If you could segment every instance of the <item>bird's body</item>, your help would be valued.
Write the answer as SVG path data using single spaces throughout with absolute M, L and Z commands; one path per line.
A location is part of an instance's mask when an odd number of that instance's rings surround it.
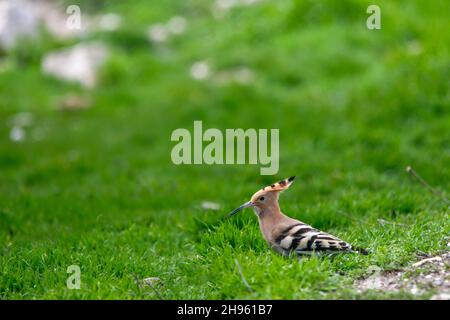
M 289 255 L 294 252 L 299 255 L 309 255 L 313 253 L 325 252 L 329 253 L 336 252 L 357 252 L 365 254 L 368 252 L 361 249 L 353 249 L 350 244 L 334 236 L 316 229 L 311 226 L 300 221 L 289 217 L 281 212 L 278 202 L 279 192 L 289 188 L 295 177 L 290 178 L 282 180 L 260 190 L 253 195 L 250 201 L 233 211 L 230 216 L 236 213 L 246 207 L 252 207 L 258 217 L 260 228 L 263 236 L 267 243 L 277 252 L 283 255 Z

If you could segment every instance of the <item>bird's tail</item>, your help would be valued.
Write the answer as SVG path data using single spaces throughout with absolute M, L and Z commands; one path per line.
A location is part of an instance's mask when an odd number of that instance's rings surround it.
M 368 255 L 370 252 L 370 251 L 363 248 L 355 247 L 356 248 L 352 248 L 352 251 L 355 253 L 364 255 Z

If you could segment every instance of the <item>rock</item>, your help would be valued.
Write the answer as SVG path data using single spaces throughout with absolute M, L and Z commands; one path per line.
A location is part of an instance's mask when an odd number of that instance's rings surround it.
M 0 47 L 6 50 L 11 50 L 20 38 L 26 38 L 35 39 L 38 34 L 38 26 L 41 24 L 53 35 L 59 38 L 67 38 L 80 35 L 88 31 L 91 24 L 87 15 L 80 10 L 80 25 L 76 28 L 70 28 L 67 24 L 69 17 L 75 13 L 66 12 L 66 8 L 48 0 L 0 0 Z
M 9 133 L 9 137 L 12 142 L 20 142 L 24 141 L 27 136 L 26 128 L 33 126 L 34 122 L 34 117 L 32 113 L 28 112 L 21 112 L 16 114 L 15 114 L 9 119 L 8 123 L 11 128 Z
M 42 66 L 42 71 L 46 74 L 51 75 L 62 80 L 69 81 L 75 81 L 86 87 L 90 88 L 94 87 L 97 82 L 97 73 L 98 69 L 104 62 L 108 56 L 108 50 L 102 43 L 81 43 L 72 47 L 48 53 L 43 59 Z
M 187 20 L 181 16 L 175 16 L 171 18 L 167 23 L 157 23 L 152 25 L 148 28 L 147 33 L 148 39 L 152 42 L 157 43 L 161 43 L 165 42 L 169 40 L 171 35 L 180 35 L 185 32 L 187 24 Z
M 167 29 L 170 33 L 178 35 L 183 33 L 186 30 L 187 22 L 185 18 L 180 16 L 173 16 L 167 23 Z
M 201 208 L 205 210 L 212 210 L 216 211 L 220 209 L 220 204 L 212 202 L 207 201 L 203 201 L 201 204 Z
M 13 48 L 19 38 L 35 38 L 39 19 L 33 10 L 32 6 L 28 5 L 28 1 L 19 0 L 15 1 L 0 1 L 0 47 L 1 47 L 7 50 Z
M 161 279 L 157 277 L 148 277 L 150 278 L 146 278 L 142 280 L 143 284 L 151 286 L 155 286 L 156 285 L 161 284 Z
M 191 66 L 190 73 L 192 77 L 196 80 L 206 80 L 210 75 L 211 74 L 209 65 L 204 61 L 200 61 L 195 63 Z
M 450 293 L 441 293 L 437 294 L 431 297 L 431 300 L 450 300 Z
M 165 42 L 168 38 L 168 31 L 166 27 L 162 24 L 156 24 L 149 27 L 147 33 L 148 34 L 148 38 L 153 42 Z
M 10 140 L 14 142 L 20 142 L 24 140 L 26 135 L 25 132 L 25 131 L 22 127 L 16 126 L 15 126 L 11 129 L 10 134 Z
M 429 257 L 417 262 L 404 270 L 397 272 L 378 272 L 367 278 L 355 281 L 355 287 L 358 292 L 363 292 L 369 289 L 397 292 L 401 290 L 405 290 L 415 295 L 420 295 L 431 289 L 438 291 L 432 299 L 436 299 L 449 300 L 450 284 L 450 275 L 448 267 L 450 257 L 450 253 L 445 253 L 439 256 Z M 417 268 L 426 265 L 428 266 L 420 269 Z

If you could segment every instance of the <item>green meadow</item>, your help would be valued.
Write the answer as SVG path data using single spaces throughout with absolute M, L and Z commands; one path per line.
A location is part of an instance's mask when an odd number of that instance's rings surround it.
M 385 272 L 406 268 L 420 259 L 419 254 L 436 255 L 449 250 L 450 230 L 449 192 L 450 188 L 450 30 L 448 1 L 376 1 L 381 9 L 381 30 L 366 29 L 368 1 L 263 0 L 220 9 L 210 0 L 166 1 L 65 1 L 80 6 L 83 16 L 117 12 L 123 21 L 116 31 L 93 31 L 79 38 L 57 39 L 43 29 L 34 41 L 21 40 L 13 50 L 0 52 L 0 299 L 428 299 L 436 292 L 433 288 L 415 296 L 406 291 L 357 291 L 355 281 L 370 276 L 374 266 Z M 249 208 L 227 221 L 226 214 L 243 203 L 260 188 L 296 174 L 294 185 L 279 196 L 282 212 L 371 251 L 370 256 L 351 254 L 304 259 L 284 258 L 271 251 L 261 236 L 256 217 Z M 180 127 L 192 131 L 195 120 L 202 120 L 204 128 L 279 129 L 279 169 L 277 175 L 260 175 L 261 165 L 175 165 L 171 159 L 171 132 Z M 48 52 L 71 46 L 81 41 L 99 41 L 108 47 L 109 57 L 98 71 L 98 84 L 92 89 L 43 74 L 40 62 Z M 148 26 L 169 21 L 174 15 L 186 18 L 186 29 L 160 42 L 148 40 Z M 80 290 L 67 289 L 68 267 L 77 264 L 81 270 Z M 11 138 L 14 122 L 27 117 L 21 141 Z M 88 107 L 68 109 L 61 107 L 69 95 L 86 102 Z M 405 170 L 410 165 L 435 191 L 431 191 Z M 152 286 L 143 284 L 141 279 L 157 277 Z M 235 260 L 238 264 L 252 291 L 245 286 Z

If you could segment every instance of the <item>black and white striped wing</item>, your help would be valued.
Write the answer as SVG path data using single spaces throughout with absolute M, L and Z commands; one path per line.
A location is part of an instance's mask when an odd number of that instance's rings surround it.
M 327 233 L 323 232 L 303 223 L 299 223 L 291 226 L 282 232 L 275 240 L 276 245 L 280 247 L 284 253 L 289 253 L 294 251 L 300 254 L 304 253 L 321 252 L 351 252 L 351 245 L 340 239 Z

